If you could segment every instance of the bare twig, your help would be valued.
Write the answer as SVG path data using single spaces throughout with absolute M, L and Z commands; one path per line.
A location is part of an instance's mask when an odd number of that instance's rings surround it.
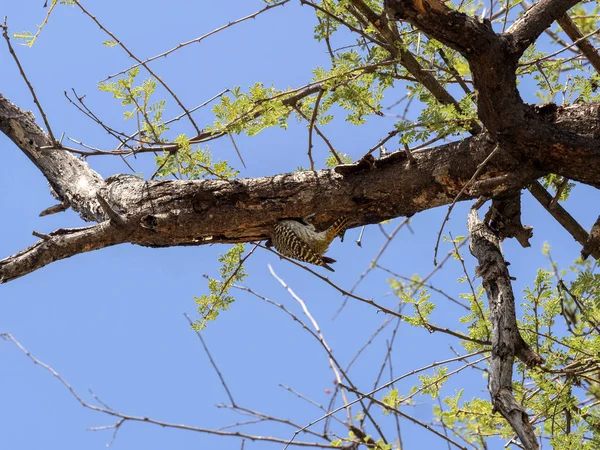
M 325 282 L 343 294 L 367 304 L 386 314 L 396 317 L 400 319 L 406 318 L 407 317 L 378 303 L 371 299 L 367 299 L 356 295 L 341 288 L 334 283 L 330 281 L 328 277 L 323 276 L 309 268 L 293 260 L 282 255 L 267 247 L 257 244 L 262 248 L 264 248 L 276 254 L 281 258 L 286 260 L 304 269 Z M 427 323 L 423 325 L 430 333 L 437 332 L 443 333 L 465 340 L 477 343 L 481 345 L 489 345 L 490 342 L 473 338 L 462 333 L 453 331 L 446 328 L 443 328 Z
M 244 168 L 247 168 L 245 163 L 240 152 L 238 147 L 233 137 L 233 135 L 232 133 L 228 133 L 229 136 L 236 152 Z
M 455 197 L 453 201 L 449 207 L 446 215 L 443 220 L 438 234 L 434 251 L 434 265 L 437 265 L 437 257 L 438 249 L 442 234 L 445 224 L 448 220 L 451 212 L 456 203 L 459 201 L 462 195 L 470 185 L 474 182 L 476 178 L 486 165 L 500 149 L 500 145 L 496 144 L 494 150 L 486 157 L 484 161 L 477 166 L 477 169 L 473 175 L 463 186 L 459 192 Z
M 563 14 L 557 21 L 565 32 L 572 40 L 577 42 L 577 46 L 589 61 L 597 72 L 600 73 L 600 55 L 596 49 L 583 34 L 572 19 L 570 18 L 568 14 Z
M 312 116 L 311 117 L 309 126 L 308 149 L 308 155 L 310 163 L 310 169 L 311 171 L 315 169 L 314 162 L 312 155 L 312 149 L 313 145 L 312 141 L 313 133 L 313 127 L 314 129 L 316 119 L 318 115 L 318 110 L 320 102 L 325 91 L 324 89 L 320 89 L 318 93 L 316 98 Z
M 519 64 L 520 67 L 526 67 L 550 59 L 566 50 L 571 48 L 577 45 L 581 42 L 600 32 L 600 27 L 587 34 L 575 40 L 569 45 L 560 49 L 555 52 L 540 58 L 530 61 L 524 62 Z
M 343 164 L 343 161 L 338 154 L 326 136 L 320 131 L 319 127 L 313 124 L 313 126 L 318 135 L 320 136 L 329 148 L 330 152 L 335 158 L 338 164 Z M 310 119 L 303 113 L 298 105 L 294 104 L 292 107 L 298 114 L 310 123 Z
M 5 16 L 4 20 L 4 24 L 0 26 L 3 31 L 3 35 L 7 43 L 9 51 L 15 61 L 21 75 L 28 87 L 33 98 L 34 102 L 38 108 L 42 117 L 48 133 L 54 146 L 58 144 L 55 138 L 46 115 L 38 99 L 34 89 L 32 85 L 27 77 L 23 68 L 11 44 L 9 35 L 8 34 L 7 18 Z
M 295 293 L 287 284 L 284 280 L 279 277 L 274 271 L 271 265 L 269 263 L 268 268 L 272 276 L 285 288 L 295 301 L 299 303 L 303 311 L 310 321 L 314 328 L 319 340 L 329 356 L 329 363 L 336 379 L 337 385 L 342 384 L 342 377 L 340 373 L 340 369 L 337 368 L 331 356 L 333 352 L 327 343 L 317 322 L 308 309 L 305 302 L 299 297 Z M 347 413 L 348 423 L 352 425 L 352 415 L 350 407 L 347 407 Z M 344 403 L 348 403 L 345 391 L 342 390 L 341 392 Z M 346 377 L 345 373 L 343 377 Z
M 199 331 L 195 331 L 195 332 L 199 339 L 208 357 L 210 362 L 218 376 L 224 389 L 225 390 L 230 401 L 233 406 L 236 406 L 235 400 L 234 400 L 230 390 L 229 389 L 221 372 L 216 364 L 203 338 L 201 333 Z M 186 318 L 191 326 L 193 326 L 193 322 L 187 313 L 184 313 L 185 318 Z
M 288 3 L 291 0 L 283 0 L 277 3 L 270 4 L 252 14 L 230 22 L 207 33 L 199 37 L 183 43 L 180 43 L 175 47 L 158 55 L 146 59 L 135 64 L 128 68 L 114 74 L 107 76 L 102 82 L 126 73 L 135 68 L 160 58 L 165 57 L 178 50 L 191 44 L 198 43 L 205 39 L 226 29 L 250 19 L 254 19 L 259 15 L 271 9 Z
M 373 394 L 391 386 L 399 381 L 415 374 L 432 368 L 441 365 L 471 357 L 483 353 L 482 350 L 465 355 L 438 362 L 434 362 L 421 368 L 413 370 L 398 377 L 380 386 L 365 394 L 359 393 L 357 399 L 351 401 L 349 405 L 343 405 L 329 412 L 323 416 L 312 421 L 301 429 L 295 431 L 293 437 L 288 440 L 284 449 L 285 450 L 291 445 L 293 445 L 296 436 L 303 431 L 311 427 L 317 423 L 335 414 L 341 410 L 356 403 L 365 398 L 372 398 Z
M 386 240 L 379 250 L 377 254 L 374 259 L 370 262 L 369 267 L 360 275 L 358 279 L 355 283 L 350 290 L 350 293 L 354 293 L 354 292 L 358 286 L 365 278 L 376 266 L 379 260 L 388 247 L 391 242 L 399 231 L 406 225 L 410 222 L 410 218 L 406 218 L 396 226 L 392 232 L 388 235 L 386 235 Z M 348 300 L 347 296 L 338 310 L 333 317 L 334 319 L 342 312 L 346 305 Z
M 81 4 L 79 0 L 74 0 L 74 2 L 82 11 L 86 15 L 98 25 L 100 29 L 110 36 L 126 53 L 140 65 L 142 65 L 169 93 L 186 114 L 190 122 L 198 134 L 202 134 L 200 129 L 191 116 L 190 112 L 183 104 L 176 94 L 172 90 L 146 63 L 136 57 L 116 36 L 99 22 L 97 18 L 87 11 Z
M 60 203 L 47 208 L 40 212 L 39 216 L 42 217 L 66 211 L 69 207 L 69 205 L 64 202 Z
M 11 342 L 32 361 L 49 372 L 63 384 L 81 405 L 88 409 L 118 418 L 117 424 L 110 428 L 117 429 L 126 421 L 155 424 L 162 427 L 186 430 L 215 435 L 243 438 L 253 441 L 273 442 L 287 445 L 288 440 L 269 436 L 262 436 L 252 435 L 235 431 L 226 431 L 165 422 L 144 416 L 136 416 L 120 413 L 111 409 L 91 404 L 82 399 L 72 386 L 55 370 L 35 357 L 18 341 L 9 333 L 0 333 L 0 338 Z M 329 448 L 335 448 L 330 443 L 325 444 L 314 442 L 295 442 L 293 445 L 304 447 Z
M 312 336 L 318 341 L 325 350 L 330 359 L 340 372 L 340 373 L 349 384 L 353 387 L 356 387 L 349 378 L 325 342 L 319 338 L 319 334 L 310 329 L 303 321 L 287 309 L 284 305 L 277 303 L 245 286 L 234 285 L 235 288 L 246 291 L 268 303 L 278 307 L 279 308 L 291 317 L 298 323 Z M 373 418 L 369 416 L 373 424 L 380 434 L 381 438 L 385 439 L 378 425 Z M 357 402 L 363 402 L 359 399 L 354 402 L 348 402 L 346 408 Z M 300 432 L 304 432 L 308 427 L 306 427 L 299 431 L 295 432 L 295 435 Z M 351 426 L 350 422 L 347 426 Z
M 361 392 L 357 391 L 350 387 L 347 387 L 347 389 L 356 393 L 356 394 L 365 396 L 374 403 L 380 406 L 386 410 L 391 411 L 400 416 L 426 429 L 462 450 L 467 450 L 467 447 L 462 446 L 455 441 L 431 427 L 431 426 L 420 421 L 396 408 L 394 408 L 368 394 L 362 394 Z M 474 362 L 470 362 L 458 369 L 441 377 L 445 378 L 466 368 L 475 363 L 480 362 L 488 358 L 487 356 Z M 409 395 L 406 399 L 410 398 L 426 387 L 422 387 L 421 389 Z M 433 385 L 435 382 L 430 382 L 429 386 Z

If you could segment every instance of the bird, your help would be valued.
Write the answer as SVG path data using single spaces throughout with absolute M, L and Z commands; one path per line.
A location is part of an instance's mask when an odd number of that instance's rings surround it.
M 335 270 L 329 265 L 337 261 L 324 255 L 332 241 L 339 235 L 343 238 L 343 234 L 347 224 L 347 218 L 343 216 L 336 220 L 329 228 L 324 231 L 318 232 L 313 225 L 309 222 L 310 216 L 301 221 L 292 219 L 280 220 L 274 224 L 270 241 L 267 246 L 273 245 L 278 251 L 282 255 L 301 261 L 306 262 L 323 267 L 333 272 Z

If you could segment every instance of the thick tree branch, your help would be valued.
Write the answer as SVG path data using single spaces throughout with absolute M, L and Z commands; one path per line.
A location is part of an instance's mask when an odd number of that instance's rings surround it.
M 429 36 L 458 51 L 465 56 L 479 55 L 490 50 L 490 45 L 499 40 L 499 36 L 494 32 L 489 21 L 480 22 L 476 17 L 472 17 L 464 13 L 450 9 L 439 2 L 430 1 L 426 3 L 439 3 L 439 8 L 432 8 L 425 6 L 428 10 L 424 15 L 417 5 L 418 1 L 406 0 L 384 0 L 386 10 L 391 11 L 395 19 L 408 21 Z
M 581 0 L 540 0 L 528 10 L 507 30 L 506 34 L 511 37 L 514 41 L 515 46 L 518 50 L 519 56 L 556 20 L 562 17 L 569 9 L 577 4 Z
M 397 20 L 407 20 L 429 36 L 458 51 L 467 59 L 473 76 L 473 82 L 477 95 L 478 116 L 489 132 L 505 140 L 512 140 L 526 129 L 526 109 L 517 89 L 515 72 L 520 54 L 515 53 L 514 44 L 507 37 L 495 33 L 489 21 L 481 22 L 475 18 L 449 8 L 440 3 L 434 10 L 425 2 L 426 15 L 411 0 L 385 0 L 386 7 Z
M 459 51 L 468 61 L 473 77 L 473 82 L 477 95 L 478 116 L 489 132 L 499 139 L 509 143 L 518 142 L 538 147 L 546 147 L 550 145 L 566 145 L 574 139 L 572 135 L 559 132 L 545 122 L 538 121 L 539 117 L 522 100 L 517 88 L 516 79 L 517 62 L 527 47 L 556 19 L 564 15 L 569 8 L 578 2 L 574 0 L 543 0 L 536 4 L 505 33 L 496 34 L 488 20 L 481 22 L 475 18 L 451 9 L 434 0 L 425 1 L 426 14 L 418 7 L 419 1 L 403 0 L 385 0 L 386 7 L 397 20 L 407 20 L 429 36 Z
M 492 351 L 488 386 L 494 411 L 499 411 L 514 429 L 526 450 L 537 450 L 538 446 L 535 434 L 524 407 L 516 401 L 512 391 L 512 382 L 514 358 L 518 356 L 527 364 L 531 366 L 539 365 L 543 362 L 542 358 L 535 354 L 523 340 L 518 330 L 517 325 L 514 298 L 510 278 L 497 238 L 487 226 L 479 218 L 475 209 L 471 209 L 468 218 L 468 227 L 470 235 L 470 249 L 480 265 L 476 268 L 476 273 L 482 277 L 482 283 L 487 295 L 490 308 L 490 319 L 492 323 Z
M 49 135 L 37 125 L 32 113 L 21 109 L 0 94 L 0 131 L 10 138 L 40 170 L 48 181 L 56 198 L 63 203 L 67 204 L 80 214 L 84 220 L 93 221 L 104 221 L 104 216 L 95 198 L 95 194 L 104 183 L 103 178 L 89 167 L 87 163 L 68 152 L 51 148 L 55 145 Z
M 67 152 L 51 149 L 39 151 L 39 145 L 47 143 L 49 138 L 33 121 L 32 117 L 2 97 L 0 113 L 0 126 L 49 178 L 60 192 L 65 192 L 80 209 L 100 221 L 111 220 L 89 232 L 78 231 L 59 238 L 57 232 L 25 251 L 7 258 L 0 263 L 0 279 L 7 281 L 31 272 L 51 262 L 84 252 L 123 242 L 155 247 L 260 241 L 270 237 L 272 225 L 279 219 L 315 216 L 314 223 L 319 229 L 345 214 L 352 226 L 376 223 L 399 216 L 406 216 L 452 202 L 480 165 L 495 148 L 495 141 L 486 133 L 462 141 L 414 152 L 415 164 L 410 164 L 404 151 L 396 152 L 365 165 L 339 166 L 332 170 L 292 173 L 254 179 L 183 181 L 146 181 L 131 175 L 115 175 L 104 181 L 84 163 Z M 521 189 L 543 174 L 554 173 L 598 187 L 600 183 L 600 153 L 591 145 L 600 128 L 600 104 L 584 104 L 565 108 L 546 108 L 535 112 L 539 121 L 577 138 L 571 146 L 552 146 L 543 149 L 516 144 L 498 152 L 479 174 L 477 186 L 463 196 L 464 201 L 480 195 L 486 182 L 502 181 L 494 194 Z M 577 147 L 581 140 L 585 145 Z
M 442 104 L 453 105 L 459 111 L 461 111 L 460 105 L 430 72 L 424 69 L 417 59 L 406 47 L 393 23 L 389 23 L 387 12 L 393 13 L 394 11 L 386 6 L 383 13 L 380 15 L 376 13 L 362 0 L 350 0 L 351 5 L 355 8 L 349 10 L 359 19 L 360 14 L 380 33 L 386 43 L 385 47 L 394 57 L 399 59 L 401 65 L 427 89 L 431 92 L 434 97 Z M 479 134 L 482 130 L 478 123 L 474 122 L 470 124 L 470 131 L 474 134 Z

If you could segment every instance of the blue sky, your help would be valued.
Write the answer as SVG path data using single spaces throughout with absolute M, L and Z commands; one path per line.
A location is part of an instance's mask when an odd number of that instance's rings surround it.
M 196 315 L 193 298 L 207 291 L 205 274 L 217 276 L 217 256 L 228 247 L 215 246 L 157 249 L 121 245 L 54 263 L 25 277 L 0 286 L 0 332 L 9 332 L 37 357 L 54 368 L 86 399 L 93 402 L 89 389 L 118 412 L 207 428 L 216 428 L 248 419 L 214 405 L 229 401 L 198 340 L 182 314 Z M 203 335 L 238 405 L 288 419 L 302 425 L 322 415 L 320 411 L 278 386 L 284 384 L 322 404 L 328 404 L 334 379 L 326 355 L 316 341 L 280 310 L 246 293 L 233 291 L 237 301 Z M 329 65 L 325 47 L 312 39 L 315 20 L 311 9 L 292 2 L 153 63 L 153 67 L 189 108 L 232 86 L 246 87 L 257 81 L 283 88 L 307 84 L 314 66 Z M 19 56 L 55 131 L 104 149 L 115 146 L 105 132 L 69 104 L 62 93 L 73 88 L 110 124 L 124 128 L 121 105 L 97 89 L 97 81 L 132 64 L 120 48 L 100 45 L 107 37 L 77 9 L 60 5 L 33 48 L 18 47 Z M 101 449 L 112 440 L 112 431 L 87 431 L 91 427 L 115 424 L 115 419 L 82 408 L 59 382 L 6 341 L 0 346 L 0 449 Z M 86 6 L 139 57 L 147 58 L 263 7 L 259 1 L 231 0 L 216 2 L 117 2 L 86 2 Z M 303 270 L 259 249 L 247 262 L 247 286 L 302 316 L 301 308 L 269 273 L 268 263 L 307 304 L 344 367 L 385 318 L 374 309 L 352 300 L 336 320 L 331 319 L 343 300 L 340 294 Z M 32 231 L 49 232 L 57 228 L 80 226 L 82 222 L 72 211 L 41 218 L 39 212 L 55 203 L 41 174 L 8 139 L 0 135 L 0 257 L 8 256 L 35 242 Z M 511 240 L 503 245 L 518 295 L 532 280 L 538 267 L 549 267 L 540 249 L 546 240 L 552 245 L 553 258 L 565 268 L 578 256 L 579 246 L 528 194 L 524 192 L 523 223 L 535 226 L 531 249 L 523 249 Z M 306 166 L 307 128 L 292 121 L 288 130 L 270 129 L 253 138 L 239 137 L 237 142 L 249 168 L 240 168 L 242 177 L 267 176 Z M 436 236 L 446 207 L 415 215 L 410 224 L 414 234 L 404 227 L 379 263 L 404 276 L 427 275 L 431 270 Z M 129 422 L 120 428 L 113 449 L 240 448 L 240 440 Z M 459 350 L 460 344 L 448 337 L 401 325 L 392 358 L 395 375 L 453 356 L 450 345 Z M 344 243 L 336 242 L 329 251 L 338 262 L 330 279 L 346 289 L 352 286 L 385 241 L 376 225 L 365 230 L 363 249 L 355 245 L 359 230 L 349 230 Z M 394 118 L 372 118 L 367 126 L 356 128 L 337 120 L 327 131 L 336 147 L 357 158 L 393 127 Z M 367 349 L 349 373 L 354 383 L 366 392 L 372 388 L 391 334 L 390 326 Z M 18 105 L 37 114 L 28 91 L 4 47 L 0 61 L 0 92 Z M 43 19 L 42 1 L 4 2 L 0 7 L 12 32 L 33 30 Z M 590 188 L 577 187 L 566 207 L 589 230 L 597 214 L 598 193 Z M 393 308 L 395 303 L 383 271 L 372 271 L 356 292 Z M 481 371 L 469 369 L 448 383 L 448 393 L 464 387 L 469 394 L 489 398 Z M 403 439 L 408 448 L 443 448 L 444 442 L 402 420 Z M 430 282 L 456 295 L 464 289 L 455 282 L 463 274 L 458 262 L 449 262 Z M 435 293 L 435 324 L 454 329 L 462 311 Z M 90 165 L 104 176 L 128 171 L 117 157 L 89 158 Z M 239 428 L 249 433 L 291 438 L 294 428 L 281 425 L 261 424 Z M 465 234 L 466 203 L 456 207 L 446 228 L 455 236 Z M 214 155 L 240 167 L 228 138 L 210 144 Z M 431 400 L 420 399 L 405 411 L 426 422 L 431 416 Z M 133 163 L 135 170 L 148 176 L 154 171 L 152 158 L 141 155 Z M 321 168 L 328 149 L 316 140 L 315 157 Z M 390 441 L 394 439 L 395 422 L 389 417 L 381 417 Z M 282 448 L 276 444 L 246 442 L 246 449 Z M 194 115 L 202 125 L 213 121 L 208 108 Z M 169 99 L 165 118 L 181 113 Z M 181 120 L 172 131 L 192 133 L 191 128 Z M 398 386 L 405 392 L 417 382 L 413 379 Z M 474 263 L 464 250 L 471 276 Z M 383 226 L 390 232 L 401 218 Z M 526 99 L 533 93 L 520 86 Z M 447 244 L 440 252 L 444 255 L 451 249 Z

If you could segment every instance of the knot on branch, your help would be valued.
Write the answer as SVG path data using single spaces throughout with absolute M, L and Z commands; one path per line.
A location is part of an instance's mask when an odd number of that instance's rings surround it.
M 376 160 L 372 154 L 368 153 L 362 157 L 359 161 L 349 164 L 344 164 L 336 166 L 334 169 L 335 172 L 345 177 L 346 177 L 354 173 L 366 171 L 370 170 L 375 168 Z
M 96 193 L 96 198 L 102 209 L 106 215 L 109 219 L 111 224 L 119 228 L 124 228 L 126 225 L 126 219 L 122 216 L 110 206 L 108 202 L 99 194 L 101 193 Z

